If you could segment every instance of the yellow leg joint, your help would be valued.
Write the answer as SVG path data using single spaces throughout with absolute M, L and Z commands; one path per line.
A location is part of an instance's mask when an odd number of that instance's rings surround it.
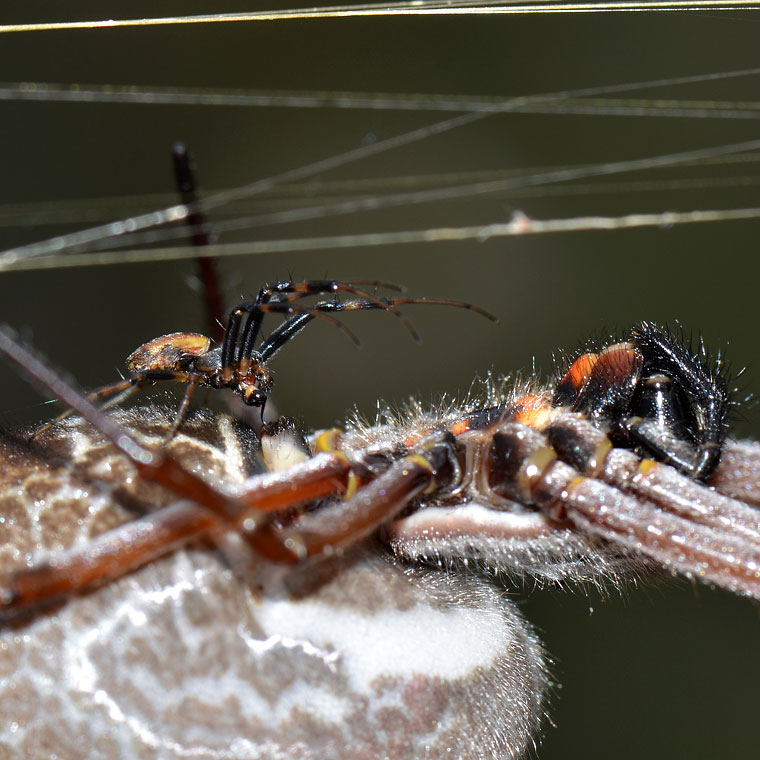
M 597 475 L 602 469 L 606 459 L 613 447 L 613 445 L 609 438 L 605 436 L 604 440 L 596 447 L 587 464 L 587 474 L 591 476 Z
M 405 459 L 410 465 L 414 465 L 429 472 L 431 476 L 431 482 L 422 492 L 422 494 L 427 494 L 433 492 L 436 488 L 435 471 L 432 465 L 423 455 L 417 454 L 410 454 Z
M 343 498 L 347 500 L 353 496 L 357 491 L 360 484 L 360 480 L 354 472 L 350 470 L 348 478 L 346 489 Z
M 344 432 L 338 428 L 334 428 L 320 432 L 315 441 L 315 453 L 336 453 L 339 448 L 340 440 Z
M 525 493 L 527 497 L 531 496 L 533 488 L 549 466 L 557 459 L 557 453 L 552 447 L 548 446 L 540 449 L 527 460 L 517 476 L 517 482 L 521 490 Z

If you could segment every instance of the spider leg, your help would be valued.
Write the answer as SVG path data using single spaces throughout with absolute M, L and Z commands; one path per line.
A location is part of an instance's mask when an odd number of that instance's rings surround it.
M 237 487 L 234 492 L 238 502 L 246 505 L 253 513 L 274 512 L 321 498 L 345 492 L 354 465 L 346 455 L 337 452 L 333 454 L 319 454 L 302 463 L 266 474 L 255 476 Z M 231 517 L 234 525 L 241 525 L 247 530 L 256 529 L 256 523 L 242 525 L 246 521 L 245 512 Z
M 271 358 L 288 342 L 298 334 L 314 319 L 316 315 L 311 313 L 294 314 L 275 329 L 262 343 L 259 349 L 259 354 L 263 362 L 267 362 Z
M 0 577 L 0 608 L 2 614 L 19 613 L 27 609 L 54 602 L 76 593 L 118 578 L 192 540 L 223 526 L 208 510 L 189 502 L 177 502 L 94 538 L 82 548 L 58 554 L 51 561 L 14 571 Z
M 187 383 L 182 401 L 177 411 L 176 415 L 165 436 L 162 445 L 164 446 L 173 438 L 186 415 L 192 397 L 198 386 L 198 381 L 193 378 Z
M 105 404 L 102 408 L 106 409 L 113 405 L 118 404 L 137 390 L 138 386 L 137 381 L 133 378 L 128 378 L 123 380 L 96 390 L 87 395 L 88 401 L 95 401 L 102 398 L 116 394 L 121 394 Z M 35 430 L 30 436 L 30 441 L 44 433 L 56 424 L 66 419 L 74 413 L 75 409 L 70 407 L 56 417 Z
M 568 467 L 566 486 L 571 487 L 564 501 L 568 517 L 578 528 L 653 558 L 664 567 L 689 577 L 711 583 L 736 593 L 760 599 L 760 546 L 757 542 L 729 535 L 723 529 L 715 529 L 675 513 L 661 509 L 652 503 L 622 495 L 618 490 L 592 479 L 585 478 L 579 481 Z
M 402 321 L 415 336 L 414 330 L 404 316 L 393 307 L 382 305 L 382 300 L 357 286 L 363 285 L 391 289 L 398 289 L 398 287 L 381 281 L 366 281 L 344 282 L 329 280 L 311 280 L 297 283 L 291 282 L 282 282 L 263 287 L 254 300 L 239 305 L 230 312 L 222 350 L 222 368 L 230 377 L 234 367 L 238 366 L 244 371 L 254 349 L 264 315 L 268 311 L 276 311 L 280 313 L 309 313 L 308 308 L 300 311 L 294 308 L 269 309 L 264 307 L 277 303 L 284 306 L 302 298 L 323 293 L 347 292 L 369 301 L 378 302 L 378 308 L 390 311 Z M 238 343 L 242 319 L 245 314 L 248 315 L 239 348 Z M 350 338 L 352 333 L 343 328 Z
M 330 502 L 327 508 L 303 514 L 294 522 L 283 527 L 269 521 L 247 535 L 247 541 L 258 554 L 274 562 L 292 563 L 319 555 L 330 555 L 360 541 L 396 515 L 419 495 L 428 490 L 447 485 L 460 473 L 453 459 L 452 436 L 447 433 L 436 433 L 421 442 L 416 451 L 397 461 L 370 483 L 358 489 L 354 495 L 340 503 Z
M 709 485 L 720 493 L 746 503 L 755 507 L 760 507 L 760 444 L 752 441 L 727 441 L 720 465 L 709 481 Z
M 641 567 L 644 563 L 623 552 L 612 552 L 604 542 L 582 535 L 569 521 L 556 519 L 541 511 L 530 511 L 515 502 L 498 505 L 471 501 L 463 504 L 425 507 L 391 522 L 381 530 L 393 553 L 406 561 L 444 566 L 474 562 L 477 566 L 508 575 L 515 583 L 524 583 L 528 578 L 563 585 L 569 582 L 592 583 L 602 590 L 605 582 L 618 583 L 633 569 Z
M 262 361 L 266 362 L 270 359 L 290 340 L 303 330 L 306 325 L 318 315 L 312 312 L 322 312 L 364 310 L 387 310 L 386 306 L 393 306 L 415 304 L 439 305 L 465 309 L 481 315 L 494 322 L 498 321 L 496 317 L 485 310 L 468 303 L 446 299 L 408 298 L 383 298 L 379 299 L 383 305 L 379 305 L 376 300 L 332 301 L 318 302 L 305 313 L 297 314 L 287 320 L 274 331 L 267 339 L 263 341 L 258 351 Z
M 200 380 L 194 374 L 185 372 L 181 373 L 167 370 L 147 370 L 133 375 L 116 383 L 102 387 L 86 395 L 86 399 L 91 402 L 117 394 L 114 398 L 110 399 L 99 408 L 103 412 L 114 406 L 120 405 L 142 387 L 163 380 L 174 380 L 187 383 L 188 387 L 199 384 Z M 77 410 L 70 405 L 65 411 L 33 432 L 30 437 L 32 439 L 46 432 L 49 428 L 67 418 Z M 178 415 L 179 425 L 189 403 L 188 392 L 191 396 L 193 391 L 187 391 Z M 173 429 L 172 435 L 177 430 Z
M 670 505 L 671 498 L 679 495 L 682 476 L 673 468 L 648 460 L 640 460 L 624 450 L 614 449 L 599 457 L 592 477 L 561 460 L 545 434 L 521 424 L 507 422 L 494 433 L 490 452 L 491 478 L 501 479 L 505 495 L 519 497 L 521 501 L 535 504 L 552 517 L 570 521 L 583 533 L 609 541 L 629 551 L 650 557 L 665 568 L 760 600 L 760 527 L 755 509 L 732 500 L 713 511 L 710 489 L 688 479 L 695 491 L 684 495 L 676 505 Z M 625 469 L 633 461 L 636 467 L 635 473 Z M 619 488 L 604 480 L 619 483 Z
M 324 312 L 339 310 L 319 308 L 320 304 L 308 307 L 301 307 L 286 303 L 274 302 L 258 307 L 260 314 L 273 313 L 291 315 L 295 318 L 309 316 L 313 319 L 319 319 L 333 325 L 356 346 L 361 345 L 358 337 L 341 321 Z M 242 372 L 246 371 L 254 352 L 243 354 L 241 349 L 239 367 Z M 306 324 L 305 322 L 290 338 L 295 336 Z M 286 320 L 285 325 L 290 320 Z
M 391 306 L 423 304 L 424 305 L 435 305 L 446 306 L 471 311 L 484 317 L 490 321 L 496 323 L 500 320 L 492 313 L 476 305 L 466 302 L 450 299 L 412 298 L 395 298 L 381 298 Z M 365 306 L 361 308 L 369 308 Z
M 398 318 L 410 332 L 415 341 L 419 341 L 419 335 L 403 314 L 397 310 L 391 301 L 376 296 L 357 286 L 364 285 L 376 288 L 397 289 L 394 285 L 380 281 L 357 281 L 343 282 L 327 281 L 309 281 L 305 283 L 284 283 L 291 287 L 262 289 L 259 294 L 258 307 L 262 312 L 271 311 L 291 313 L 288 309 L 271 309 L 278 304 L 291 304 L 298 299 L 321 293 L 332 293 L 345 292 L 358 297 L 363 301 L 375 304 L 375 308 L 388 311 Z M 251 355 L 260 325 L 260 319 L 254 333 L 246 326 L 238 359 L 242 362 Z M 321 302 L 308 309 L 317 312 L 328 310 L 321 308 L 326 302 Z M 253 311 L 249 314 L 248 323 L 256 319 Z
M 569 414 L 562 414 L 552 422 L 548 431 L 549 440 L 562 458 L 582 473 L 598 478 L 610 485 L 645 501 L 664 511 L 670 512 L 739 540 L 746 540 L 760 546 L 760 512 L 727 495 L 717 493 L 675 467 L 648 459 L 643 460 L 630 450 L 613 447 L 603 432 L 588 421 Z
M 20 613 L 29 608 L 57 601 L 65 597 L 117 578 L 193 540 L 239 529 L 258 535 L 258 531 L 267 527 L 260 519 L 263 510 L 275 511 L 343 491 L 351 468 L 347 457 L 322 453 L 300 464 L 276 472 L 253 477 L 240 487 L 240 500 L 217 493 L 229 506 L 247 504 L 236 512 L 214 509 L 197 491 L 193 502 L 187 501 L 176 502 L 99 535 L 82 547 L 58 554 L 49 561 L 0 575 L 0 615 Z M 183 476 L 168 478 L 162 476 L 153 480 L 177 491 L 188 491 L 187 484 L 181 482 Z M 278 538 L 271 541 L 277 548 L 288 539 Z M 263 533 L 260 545 L 266 547 L 268 542 Z
M 119 406 L 133 395 L 140 388 L 140 384 L 137 382 L 132 383 L 120 393 L 110 399 L 100 407 L 101 411 L 105 411 L 115 406 Z
M 393 522 L 386 531 L 389 538 L 396 542 L 409 542 L 421 540 L 462 539 L 487 536 L 496 540 L 536 538 L 550 534 L 568 525 L 551 519 L 548 515 L 540 512 L 517 512 L 506 509 L 494 509 L 481 505 L 470 503 L 463 506 L 445 507 L 428 507 Z

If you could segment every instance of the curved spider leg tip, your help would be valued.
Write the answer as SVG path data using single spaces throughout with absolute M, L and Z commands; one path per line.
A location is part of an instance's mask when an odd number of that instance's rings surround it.
M 340 320 L 334 319 L 333 322 L 334 324 L 346 338 L 351 341 L 356 348 L 361 348 L 361 343 L 357 335 L 352 331 Z
M 388 290 L 400 293 L 404 293 L 407 289 L 404 285 L 383 281 L 377 281 L 377 287 Z
M 500 324 L 500 319 L 494 314 L 487 310 L 477 306 L 473 304 L 463 303 L 462 307 L 474 312 L 475 313 L 484 317 L 494 324 Z
M 391 299 L 389 305 L 413 304 L 451 306 L 449 307 L 459 308 L 470 311 L 484 317 L 495 324 L 501 323 L 499 318 L 489 311 L 471 303 L 447 299 L 409 298 L 411 299 Z
M 418 344 L 422 343 L 422 339 L 419 333 L 410 320 L 402 313 L 393 307 L 389 305 L 388 311 L 398 318 L 402 323 L 409 333 L 413 341 Z
M 396 299 L 391 299 L 377 298 L 367 293 L 361 291 L 357 291 L 356 295 L 367 299 L 370 303 L 375 304 L 377 308 L 381 308 L 399 319 L 410 334 L 413 340 L 417 343 L 421 343 L 421 338 L 418 332 L 409 319 L 400 311 L 396 307 Z M 415 303 L 417 299 L 403 299 L 402 303 Z

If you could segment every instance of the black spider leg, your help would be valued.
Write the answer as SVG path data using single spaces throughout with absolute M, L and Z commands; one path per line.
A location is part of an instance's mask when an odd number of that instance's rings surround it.
M 262 342 L 257 352 L 262 362 L 266 362 L 270 359 L 288 342 L 301 332 L 316 316 L 311 313 L 295 314 L 285 321 Z
M 306 325 L 319 315 L 313 312 L 332 312 L 358 310 L 387 310 L 400 305 L 419 304 L 451 306 L 472 311 L 485 317 L 494 322 L 498 321 L 496 317 L 485 310 L 468 303 L 443 299 L 411 298 L 382 298 L 373 300 L 333 301 L 318 302 L 305 312 L 294 315 L 281 324 L 271 335 L 262 342 L 257 351 L 252 352 L 260 361 L 267 362 L 290 340 L 302 331 Z
M 293 305 L 294 301 L 313 295 L 346 292 L 377 304 L 377 308 L 389 311 L 402 321 L 416 341 L 420 337 L 405 317 L 390 304 L 356 286 L 363 285 L 386 288 L 398 288 L 390 284 L 378 281 L 361 281 L 343 282 L 331 280 L 312 280 L 296 283 L 288 281 L 266 286 L 261 289 L 254 300 L 236 306 L 230 314 L 221 357 L 222 370 L 226 377 L 231 377 L 233 370 L 237 368 L 244 372 L 254 355 L 254 347 L 259 335 L 264 314 L 270 312 L 290 314 L 303 314 L 315 312 L 316 316 L 334 324 L 356 344 L 358 340 L 340 321 L 318 314 L 327 310 L 316 307 L 302 308 Z M 247 318 L 238 350 L 237 349 L 242 319 L 245 313 Z
M 693 457 L 684 459 L 672 445 L 677 439 L 667 427 L 644 425 L 632 426 L 630 433 L 642 445 L 663 461 L 669 462 L 695 479 L 704 480 L 711 475 L 719 463 L 726 434 L 727 418 L 730 402 L 726 383 L 718 373 L 709 370 L 687 348 L 665 331 L 645 321 L 633 330 L 632 341 L 641 353 L 644 363 L 642 374 L 645 381 L 660 374 L 670 379 L 681 391 L 689 417 L 683 423 L 694 445 Z
M 221 353 L 221 365 L 226 381 L 231 377 L 235 368 L 240 368 L 241 357 L 245 356 L 249 359 L 253 356 L 254 346 L 260 331 L 265 311 L 263 307 L 270 304 L 275 296 L 283 292 L 290 292 L 297 298 L 325 292 L 322 281 L 306 281 L 302 283 L 293 283 L 288 281 L 266 286 L 261 289 L 254 300 L 240 304 L 230 312 Z M 247 315 L 242 341 L 238 350 L 238 341 L 240 334 L 243 315 Z M 298 286 L 298 291 L 293 291 Z

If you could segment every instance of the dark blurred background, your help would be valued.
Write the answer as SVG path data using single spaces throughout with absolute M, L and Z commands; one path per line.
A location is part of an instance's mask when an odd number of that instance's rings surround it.
M 354 406 L 371 418 L 378 398 L 398 406 L 411 396 L 425 401 L 466 392 L 475 376 L 524 370 L 551 374 L 553 353 L 642 320 L 682 324 L 712 347 L 723 347 L 735 369 L 748 368 L 738 383 L 741 398 L 760 389 L 757 343 L 758 220 L 672 227 L 238 257 L 221 262 L 229 305 L 252 295 L 264 281 L 292 277 L 376 278 L 405 284 L 410 294 L 470 300 L 500 316 L 498 327 L 460 311 L 417 307 L 406 310 L 425 341 L 418 347 L 391 317 L 381 314 L 351 315 L 348 320 L 364 344 L 359 352 L 327 325 L 316 325 L 277 358 L 274 404 L 312 428 L 334 425 Z M 518 96 L 723 72 L 757 66 L 758 14 L 616 14 L 338 19 L 7 34 L 0 36 L 0 78 L 6 81 L 277 90 Z M 754 686 L 760 677 L 760 623 L 755 605 L 719 592 L 672 582 L 600 598 L 544 592 L 521 602 L 553 655 L 558 686 L 539 758 L 705 758 L 756 755 Z M 9 101 L 0 103 L 1 249 L 175 202 L 169 150 L 175 140 L 190 144 L 204 193 L 234 187 L 455 116 L 422 110 L 253 108 Z M 501 114 L 315 177 L 317 184 L 296 192 L 319 203 L 324 193 L 376 191 L 388 178 L 405 177 L 415 188 L 426 175 L 458 175 L 462 183 L 508 171 L 533 173 L 559 166 L 601 164 L 740 142 L 760 136 L 754 119 L 554 114 Z M 0 318 L 21 329 L 46 356 L 90 387 L 114 380 L 127 354 L 150 337 L 177 330 L 206 330 L 198 294 L 187 284 L 196 271 L 193 261 L 7 273 L 0 275 Z M 508 221 L 516 210 L 538 219 L 759 206 L 756 161 L 747 155 L 733 162 L 629 173 L 526 193 L 508 192 L 227 234 L 220 242 L 406 230 Z M 713 101 L 750 101 L 756 97 L 757 75 L 622 93 L 621 97 Z M 1 372 L 2 425 L 49 416 L 38 395 L 9 371 Z M 233 3 L 161 3 L 160 15 L 244 10 Z M 760 435 L 760 410 L 750 402 L 740 406 L 737 435 Z M 156 16 L 155 3 L 111 3 L 108 17 Z M 256 213 L 294 202 L 277 191 L 231 213 Z M 26 9 L 2 11 L 1 23 L 65 20 Z M 68 19 L 102 18 L 105 13 L 99 3 L 67 3 Z M 71 224 L 48 225 L 43 214 L 59 210 Z

